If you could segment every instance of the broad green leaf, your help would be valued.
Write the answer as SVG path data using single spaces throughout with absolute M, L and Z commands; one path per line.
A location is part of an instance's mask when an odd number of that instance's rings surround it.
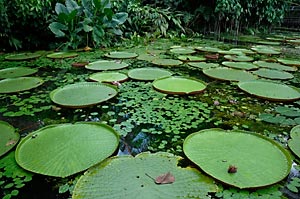
M 66 0 L 66 2 L 65 2 L 67 10 L 71 13 L 73 10 L 78 10 L 80 8 L 76 1 L 72 0 Z
M 18 143 L 19 139 L 19 134 L 15 132 L 15 128 L 8 123 L 0 120 L 0 138 L 1 136 L 0 143 L 0 156 L 1 156 L 6 153 L 10 150 Z
M 57 22 L 52 22 L 49 26 L 50 30 L 58 37 L 64 37 L 65 35 L 65 33 L 61 30 L 67 30 L 67 26 L 61 23 Z
M 56 3 L 55 8 L 55 10 L 58 15 L 62 13 L 68 14 L 69 12 L 65 5 L 64 5 L 60 3 Z
M 0 81 L 0 93 L 11 93 L 23 91 L 33 89 L 31 88 L 35 88 L 43 84 L 44 82 L 41 78 L 35 77 L 15 77 L 17 78 L 12 78 L 4 79 Z
M 298 158 L 300 158 L 300 125 L 296 125 L 298 126 L 293 127 L 290 132 L 290 137 L 291 137 L 288 142 L 289 149 L 290 148 L 293 152 L 293 153 L 297 155 Z

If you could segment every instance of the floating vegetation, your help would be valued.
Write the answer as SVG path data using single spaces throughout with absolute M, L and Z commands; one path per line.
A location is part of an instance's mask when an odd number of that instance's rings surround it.
M 120 51 L 113 51 L 115 52 L 110 52 L 103 55 L 106 57 L 114 59 L 128 59 L 138 57 L 138 54 L 130 52 Z
M 43 79 L 42 79 L 38 77 L 18 77 L 14 78 L 10 78 L 4 79 L 0 81 L 0 93 L 14 93 L 18 92 L 32 89 L 37 87 L 43 84 L 44 83 Z
M 74 52 L 56 52 L 54 53 L 48 54 L 47 57 L 53 59 L 57 59 L 72 58 L 78 56 L 78 53 Z
M 221 80 L 232 81 L 244 81 L 257 79 L 257 76 L 254 75 L 248 72 L 241 70 L 234 69 L 225 67 L 220 67 L 216 68 L 212 68 L 204 69 L 203 72 L 206 75 L 212 78 Z
M 113 61 L 101 60 L 97 60 L 99 61 L 92 62 L 86 65 L 85 68 L 92 70 L 117 70 L 125 68 L 129 66 L 130 65 L 125 62 Z
M 167 76 L 171 76 L 172 74 L 170 71 L 163 69 L 151 67 L 146 67 L 142 68 L 138 68 L 132 69 L 128 71 L 128 76 L 132 79 L 146 81 L 152 81 L 158 78 L 167 77 Z
M 8 78 L 12 78 L 26 76 L 31 75 L 37 72 L 39 70 L 35 69 L 34 69 L 26 67 L 13 67 L 11 68 L 7 68 L 0 70 L 0 79 Z
M 38 52 L 34 53 L 24 53 L 12 54 L 5 57 L 6 60 L 15 61 L 24 61 L 34 59 L 40 57 L 42 54 Z
M 0 143 L 0 157 L 4 154 L 8 152 L 10 150 L 18 143 L 20 135 L 16 132 L 15 128 L 8 123 L 0 120 L 0 130 L 1 128 L 0 134 L 1 138 Z
M 123 82 L 127 80 L 128 78 L 128 76 L 126 74 L 117 72 L 97 72 L 99 73 L 95 73 L 91 75 L 90 75 L 89 79 L 94 80 L 92 81 L 105 82 L 111 83 L 118 82 Z

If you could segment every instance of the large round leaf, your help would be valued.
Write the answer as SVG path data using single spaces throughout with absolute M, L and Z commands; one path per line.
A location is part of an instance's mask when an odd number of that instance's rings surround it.
M 50 93 L 50 97 L 53 102 L 63 106 L 74 108 L 85 107 L 94 105 L 110 99 L 114 97 L 117 93 L 117 89 L 115 87 L 108 85 L 96 82 L 81 82 L 83 83 L 78 83 L 65 86 L 61 88 L 56 89 Z
M 254 63 L 244 62 L 231 62 L 226 61 L 222 62 L 222 65 L 224 65 L 231 68 L 239 69 L 248 70 L 257 69 L 258 67 L 259 66 L 252 64 Z
M 111 198 L 118 199 L 163 199 L 186 198 L 195 198 L 208 199 L 207 192 L 216 192 L 216 187 L 211 179 L 201 174 L 198 170 L 189 167 L 185 168 L 177 167 L 178 161 L 183 158 L 167 153 L 158 153 L 154 154 L 146 153 L 141 153 L 135 157 L 129 156 L 125 156 L 113 157 L 89 169 L 78 181 L 75 187 L 72 198 L 75 199 L 107 199 Z M 165 179 L 166 184 L 156 184 L 154 179 L 160 176 L 166 176 Z
M 183 149 L 186 156 L 208 174 L 217 179 L 225 183 L 241 188 L 249 188 L 265 186 L 278 182 L 285 178 L 289 173 L 291 168 L 292 162 L 291 158 L 287 151 L 274 141 L 254 133 L 251 133 L 239 131 L 225 131 L 221 129 L 206 129 L 190 135 L 184 141 Z
M 195 62 L 191 63 L 188 63 L 188 65 L 193 67 L 202 69 L 213 68 L 219 67 L 219 64 L 215 63 L 198 62 L 193 63 Z
M 255 46 L 251 48 L 252 50 L 260 54 L 273 55 L 277 55 L 281 53 L 281 52 L 274 49 L 268 46 Z
M 15 132 L 15 128 L 8 123 L 4 121 L 0 121 L 0 138 L 1 136 L 0 143 L 0 156 L 1 156 L 7 152 L 14 147 L 17 143 L 19 139 L 19 134 Z
M 272 62 L 260 61 L 257 61 L 253 62 L 253 63 L 261 67 L 272 69 L 287 71 L 297 71 L 297 68 L 296 67 L 286 66 L 278 63 Z
M 158 68 L 152 68 L 148 67 L 146 68 L 139 68 L 133 69 L 129 71 L 128 72 L 128 76 L 133 79 L 140 80 L 148 81 L 152 81 L 158 78 L 169 76 L 170 76 L 173 74 L 167 70 Z
M 280 63 L 285 64 L 283 65 L 294 66 L 298 66 L 299 68 L 300 64 L 300 61 L 298 60 L 284 59 L 279 58 L 276 60 Z
M 0 70 L 0 79 L 9 78 L 19 77 L 24 76 L 30 75 L 35 73 L 39 70 L 35 69 L 34 69 L 26 67 L 13 67 L 11 68 L 7 68 Z
M 40 57 L 41 55 L 41 54 L 37 52 L 35 53 L 25 53 L 13 54 L 5 57 L 6 60 L 15 61 L 21 61 L 28 60 Z
M 75 52 L 56 52 L 54 53 L 48 54 L 47 57 L 49 58 L 56 59 L 71 58 L 78 56 L 79 55 Z
M 214 53 L 219 53 L 217 52 L 223 50 L 221 49 L 216 47 L 212 47 L 206 46 L 208 47 L 196 47 L 195 49 L 200 51 Z
M 116 82 L 122 82 L 127 80 L 128 78 L 129 77 L 125 74 L 116 72 L 97 72 L 99 73 L 95 73 L 91 75 L 90 75 L 89 79 L 93 80 L 94 81 L 103 82 L 107 82 L 111 83 Z
M 257 53 L 253 51 L 248 49 L 242 48 L 233 48 L 228 51 L 232 51 L 240 54 L 255 54 Z
M 15 78 L 12 78 L 4 79 L 0 81 L 0 93 L 10 93 L 22 91 L 27 90 L 38 87 L 39 86 L 43 84 L 43 80 L 41 78 L 35 77 L 19 77 Z
M 184 55 L 180 55 L 182 56 L 178 56 L 178 59 L 182 61 L 193 62 L 199 62 L 204 61 L 207 59 L 204 57 L 200 56 Z
M 178 48 L 174 48 L 169 51 L 175 54 L 192 54 L 196 52 L 194 49 L 188 48 L 184 48 L 180 47 Z
M 291 101 L 296 100 L 300 98 L 300 93 L 298 88 L 296 88 L 283 84 L 273 82 L 269 81 L 258 80 L 254 80 L 252 81 L 246 81 L 238 83 L 239 88 L 248 93 L 265 99 L 277 101 Z
M 223 80 L 232 81 L 238 81 L 253 80 L 257 78 L 256 76 L 248 72 L 241 70 L 233 69 L 224 67 L 221 67 L 217 68 L 212 68 L 204 69 L 203 72 L 206 75 L 212 78 Z
M 114 61 L 100 60 L 98 61 L 92 62 L 85 66 L 85 68 L 92 70 L 116 70 L 124 68 L 125 68 L 130 65 L 124 62 Z
M 224 58 L 231 61 L 242 62 L 248 62 L 253 61 L 254 58 L 244 55 L 225 55 Z
M 290 138 L 288 142 L 288 145 L 290 149 L 291 149 L 293 153 L 297 155 L 298 158 L 300 158 L 300 125 L 296 125 L 298 126 L 293 127 L 290 132 Z
M 292 79 L 294 76 L 291 74 L 287 72 L 283 71 L 275 70 L 265 68 L 261 68 L 255 71 L 253 71 L 253 74 L 258 75 L 258 76 L 270 79 L 279 79 L 283 80 L 288 79 Z
M 178 60 L 170 59 L 156 58 L 158 59 L 154 59 L 152 62 L 153 64 L 161 66 L 177 66 L 182 64 L 184 62 L 182 62 Z
M 174 77 L 170 76 L 172 77 L 165 77 L 157 79 L 153 82 L 153 87 L 158 90 L 164 93 L 171 94 L 177 94 L 181 95 L 188 94 L 194 94 L 201 93 L 206 87 L 206 83 L 202 81 L 196 79 L 181 77 Z
M 15 157 L 18 164 L 26 170 L 37 173 L 50 176 L 65 177 L 87 169 L 93 165 L 102 161 L 113 153 L 116 149 L 119 142 L 119 138 L 116 132 L 110 127 L 101 123 L 91 122 L 86 123 L 82 122 L 82 123 L 69 124 L 51 125 L 38 130 L 28 135 L 18 144 Z
M 116 51 L 114 52 L 110 52 L 104 55 L 106 57 L 116 59 L 125 59 L 134 58 L 138 56 L 138 54 L 130 52 Z

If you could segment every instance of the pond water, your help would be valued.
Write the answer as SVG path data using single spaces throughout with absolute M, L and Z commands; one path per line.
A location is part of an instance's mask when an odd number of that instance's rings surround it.
M 41 57 L 27 60 L 7 60 L 8 54 L 0 54 L 0 69 L 15 67 L 26 67 L 38 69 L 37 73 L 30 76 L 41 77 L 44 81 L 41 86 L 29 90 L 17 92 L 0 94 L 0 119 L 7 122 L 15 127 L 22 138 L 32 132 L 48 125 L 84 121 L 90 121 L 106 123 L 115 129 L 120 135 L 120 145 L 114 155 L 135 155 L 145 151 L 157 152 L 162 151 L 185 157 L 182 146 L 185 138 L 191 133 L 210 128 L 221 128 L 225 130 L 243 130 L 258 133 L 275 141 L 292 153 L 288 146 L 289 133 L 292 127 L 300 124 L 300 103 L 299 99 L 285 100 L 278 99 L 267 96 L 258 97 L 251 95 L 239 88 L 237 80 L 241 81 L 250 77 L 243 74 L 226 74 L 227 70 L 218 74 L 208 75 L 210 71 L 205 71 L 209 67 L 226 67 L 221 62 L 239 59 L 250 62 L 246 65 L 258 61 L 275 62 L 279 59 L 290 59 L 300 62 L 300 44 L 286 41 L 300 38 L 296 33 L 288 37 L 277 34 L 263 37 L 241 37 L 239 43 L 233 42 L 228 38 L 222 42 L 202 38 L 180 39 L 159 39 L 152 41 L 137 40 L 112 48 L 95 50 L 88 52 L 77 52 L 78 56 L 64 59 L 52 59 L 45 56 L 52 52 L 40 51 Z M 76 62 L 93 62 L 101 59 L 112 60 L 103 56 L 112 51 L 124 51 L 140 55 L 140 57 L 116 61 L 128 63 L 129 66 L 113 71 L 127 74 L 132 69 L 148 67 L 154 67 L 167 70 L 174 76 L 187 77 L 199 80 L 207 84 L 206 89 L 196 94 L 182 95 L 175 95 L 153 89 L 152 81 L 145 81 L 131 78 L 121 82 L 115 81 L 114 85 L 118 90 L 117 96 L 99 104 L 82 108 L 70 108 L 53 103 L 48 94 L 55 89 L 74 83 L 90 81 L 89 76 L 97 71 L 71 65 Z M 71 193 L 81 173 L 64 178 L 46 177 L 42 175 L 29 173 L 30 178 L 27 182 L 23 177 L 13 177 L 5 172 L 8 167 L 7 160 L 2 160 L 9 155 L 2 155 L 0 162 L 0 197 L 5 198 L 27 198 L 60 199 L 71 198 Z M 240 190 L 218 182 L 219 193 L 211 193 L 210 198 L 242 198 L 247 194 L 258 192 L 256 198 L 299 198 L 300 185 L 292 181 L 300 181 L 299 166 L 299 156 L 293 155 L 293 167 L 289 176 L 276 184 L 261 189 Z M 290 78 L 271 78 L 273 83 L 282 83 L 299 88 L 300 74 L 295 66 L 291 71 L 284 70 L 294 76 Z M 180 65 L 166 64 L 164 59 L 171 59 L 178 60 L 179 56 L 182 61 Z M 255 67 L 247 70 L 247 74 L 257 77 L 251 73 L 261 67 L 255 64 Z M 233 53 L 241 49 L 252 51 L 245 54 Z M 198 57 L 186 57 L 189 50 L 196 51 L 192 54 Z M 191 59 L 201 59 L 201 63 L 208 63 L 197 65 Z M 20 172 L 21 168 L 14 167 L 11 172 Z M 152 60 L 163 59 L 157 64 L 153 64 Z M 185 158 L 185 165 L 194 164 Z M 21 181 L 22 185 L 18 186 L 17 181 Z M 233 70 L 241 70 L 246 72 L 243 68 Z M 254 46 L 257 51 L 250 49 Z

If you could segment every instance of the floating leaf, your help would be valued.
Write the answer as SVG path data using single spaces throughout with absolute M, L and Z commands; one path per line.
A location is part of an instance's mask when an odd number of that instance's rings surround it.
M 114 52 L 110 52 L 105 54 L 104 56 L 109 58 L 116 59 L 127 59 L 134 58 L 138 56 L 138 54 L 130 52 L 116 51 Z
M 196 52 L 196 51 L 190 48 L 174 48 L 169 51 L 175 54 L 192 54 Z
M 87 169 L 93 165 L 100 162 L 112 154 L 116 149 L 119 142 L 119 138 L 116 132 L 110 127 L 101 123 L 91 122 L 81 122 L 73 124 L 63 124 L 47 126 L 28 135 L 18 144 L 16 151 L 16 161 L 21 167 L 32 172 L 50 176 L 65 177 Z
M 206 75 L 212 78 L 219 79 L 219 80 L 236 81 L 240 81 L 253 80 L 257 78 L 258 77 L 248 72 L 241 70 L 233 69 L 225 67 L 219 67 L 217 68 L 212 68 L 204 69 L 203 72 Z
M 281 54 L 281 52 L 274 49 L 268 46 L 255 46 L 250 49 L 260 54 L 272 55 L 276 55 Z
M 212 68 L 219 67 L 219 64 L 215 63 L 198 62 L 194 63 L 188 63 L 188 65 L 193 67 L 203 69 Z
M 230 49 L 229 51 L 238 52 L 236 53 L 243 54 L 255 54 L 257 53 L 249 49 L 241 48 L 232 48 L 234 49 Z
M 159 59 L 154 59 L 152 62 L 153 64 L 161 66 L 177 66 L 182 64 L 182 62 L 178 60 L 173 59 L 169 59 L 157 58 Z
M 0 156 L 1 156 L 6 153 L 10 150 L 18 143 L 19 139 L 19 134 L 15 132 L 15 128 L 8 123 L 0 120 L 0 138 L 1 136 L 0 143 Z
M 215 47 L 197 47 L 194 49 L 205 52 L 218 53 L 218 51 L 221 51 L 222 49 Z
M 116 72 L 97 72 L 99 73 L 95 73 L 89 76 L 89 80 L 90 79 L 94 81 L 103 82 L 110 82 L 108 83 L 117 82 L 123 82 L 127 80 L 128 78 L 129 77 L 125 74 Z
M 139 68 L 133 69 L 128 71 L 128 76 L 133 79 L 137 80 L 152 81 L 158 78 L 170 76 L 173 74 L 167 70 L 158 68 L 154 68 L 146 67 L 144 68 Z
M 300 66 L 300 61 L 296 60 L 284 59 L 278 58 L 277 61 L 282 64 L 290 66 Z
M 85 68 L 92 70 L 116 70 L 125 68 L 129 66 L 130 65 L 124 62 L 113 61 L 101 60 L 97 60 L 99 61 L 92 62 L 86 65 Z
M 283 71 L 276 70 L 263 68 L 261 68 L 257 70 L 252 72 L 254 74 L 264 78 L 271 79 L 278 79 L 282 80 L 291 79 L 295 77 L 291 74 L 287 72 Z
M 157 153 L 153 154 L 147 153 L 140 153 L 136 157 L 128 156 L 113 157 L 89 169 L 78 181 L 75 187 L 72 198 L 75 199 L 100 199 L 104 198 L 127 199 L 139 198 L 152 199 L 197 198 L 208 199 L 208 192 L 216 192 L 216 187 L 211 179 L 204 176 L 197 170 L 189 167 L 183 168 L 177 166 L 178 162 L 183 158 L 167 153 Z M 165 172 L 169 172 L 177 179 L 172 184 L 158 185 L 148 176 L 158 176 Z
M 77 56 L 79 55 L 75 52 L 56 52 L 54 53 L 48 54 L 47 56 L 48 58 L 57 59 L 72 58 Z
M 19 77 L 15 78 L 10 78 L 4 79 L 0 81 L 0 93 L 11 93 L 23 91 L 33 89 L 31 88 L 35 88 L 43 84 L 44 81 L 40 78 L 36 77 Z
M 186 156 L 208 174 L 217 179 L 227 184 L 229 184 L 242 189 L 266 186 L 281 181 L 289 174 L 292 163 L 291 157 L 287 151 L 274 141 L 258 134 L 241 131 L 227 131 L 220 129 L 207 129 L 192 134 L 187 137 L 184 142 L 183 149 Z M 228 172 L 230 165 L 234 165 L 236 168 L 236 172 Z
M 253 63 L 261 67 L 272 69 L 287 71 L 292 71 L 290 72 L 297 71 L 297 68 L 295 67 L 286 66 L 278 63 L 272 62 L 260 61 L 257 61 L 253 62 Z
M 231 61 L 242 62 L 248 62 L 253 61 L 253 58 L 245 55 L 225 55 L 224 58 Z
M 54 90 L 50 93 L 50 97 L 53 102 L 60 105 L 72 108 L 75 108 L 91 106 L 108 100 L 114 97 L 117 93 L 117 89 L 114 87 L 109 85 L 96 82 L 81 82 L 83 83 L 78 83 L 65 86 L 61 88 L 58 88 Z
M 7 68 L 0 70 L 0 79 L 7 78 L 12 78 L 26 76 L 36 73 L 39 70 L 35 69 L 34 69 L 26 67 L 14 67 L 10 68 Z
M 33 59 L 40 57 L 41 55 L 41 54 L 37 52 L 35 53 L 25 53 L 13 54 L 5 57 L 6 60 L 15 61 L 21 61 Z
M 290 132 L 290 137 L 291 137 L 288 142 L 288 145 L 290 149 L 291 149 L 293 153 L 297 155 L 298 158 L 300 158 L 300 125 L 296 125 L 298 126 L 293 127 Z
M 178 59 L 182 61 L 194 62 L 198 62 L 205 61 L 206 59 L 205 57 L 195 56 L 189 56 L 181 55 L 183 56 L 178 56 Z
M 239 69 L 248 70 L 257 69 L 258 67 L 258 66 L 252 63 L 246 62 L 231 62 L 225 61 L 221 63 L 223 64 L 221 65 L 224 65 L 231 68 Z

